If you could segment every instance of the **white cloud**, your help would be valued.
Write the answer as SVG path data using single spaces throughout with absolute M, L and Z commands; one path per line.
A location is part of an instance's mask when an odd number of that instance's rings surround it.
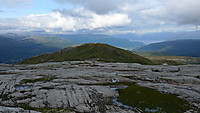
M 37 29 L 49 31 L 61 30 L 62 31 L 75 31 L 84 30 L 87 32 L 98 30 L 101 31 L 105 30 L 130 31 L 158 31 L 161 29 L 170 30 L 186 29 L 189 30 L 196 26 L 200 25 L 200 0 L 53 0 L 58 3 L 63 4 L 62 8 L 65 7 L 65 3 L 69 3 L 72 4 L 74 9 L 69 10 L 63 9 L 55 9 L 52 13 L 40 15 L 31 15 L 17 19 L 0 21 L 0 27 L 8 29 L 10 28 L 15 29 L 17 28 L 22 29 Z M 19 5 L 21 4 L 28 3 L 32 0 L 0 0 L 0 6 L 12 6 L 15 4 Z
M 17 28 L 30 29 L 37 30 L 37 29 L 49 31 L 59 30 L 64 31 L 76 31 L 85 29 L 92 30 L 101 29 L 111 27 L 124 26 L 130 23 L 131 21 L 128 17 L 128 15 L 126 14 L 119 13 L 109 14 L 99 15 L 95 13 L 85 10 L 81 9 L 83 10 L 76 10 L 75 12 L 81 15 L 77 16 L 72 14 L 74 13 L 65 14 L 67 13 L 62 14 L 64 13 L 57 11 L 56 11 L 49 14 L 34 15 L 30 15 L 22 18 L 14 19 L 12 19 L 16 21 L 12 22 L 6 20 L 6 18 L 3 22 L 2 20 L 0 21 L 4 24 L 0 24 L 1 28 L 3 26 L 17 26 Z
M 39 15 L 30 15 L 26 17 L 20 19 L 20 23 L 25 27 L 29 27 L 37 29 L 37 28 L 40 29 L 58 29 L 67 30 L 71 30 L 75 29 L 75 23 L 76 19 L 72 17 L 64 17 L 58 12 L 52 12 L 54 13 Z
M 200 25 L 200 0 L 166 0 L 164 3 L 165 6 L 167 11 L 168 11 L 169 15 L 168 15 L 172 20 L 177 22 L 179 24 L 187 24 Z
M 95 15 L 97 14 L 93 15 L 92 23 L 90 24 L 91 28 L 97 28 L 106 27 L 117 26 L 121 26 L 129 24 L 131 21 L 128 17 L 128 15 L 126 14 L 115 14 L 99 15 Z

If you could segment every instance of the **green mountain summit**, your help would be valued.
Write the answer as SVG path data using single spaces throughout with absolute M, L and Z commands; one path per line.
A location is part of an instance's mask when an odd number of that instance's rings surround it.
M 81 45 L 77 46 L 74 46 L 68 47 L 59 51 L 53 53 L 49 53 L 38 56 L 37 56 L 30 58 L 27 59 L 19 63 L 22 64 L 34 64 L 46 62 L 51 62 L 70 61 L 76 61 L 93 60 L 107 62 L 115 62 L 134 63 L 147 64 L 151 64 L 151 61 L 145 58 L 133 53 L 133 52 L 108 45 L 109 44 L 97 43 L 89 43 Z

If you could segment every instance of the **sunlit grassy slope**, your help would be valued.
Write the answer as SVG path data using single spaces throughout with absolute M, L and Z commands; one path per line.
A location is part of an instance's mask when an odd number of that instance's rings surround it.
M 152 64 L 152 63 L 149 59 L 145 58 L 133 53 L 133 52 L 125 50 L 115 47 L 106 44 L 100 43 L 89 43 L 85 44 L 78 46 L 69 47 L 61 50 L 57 52 L 45 54 L 27 59 L 19 63 L 24 64 L 33 64 L 45 62 L 50 62 L 69 61 L 75 61 L 90 60 L 94 60 L 108 62 L 116 62 L 133 63 L 148 64 Z

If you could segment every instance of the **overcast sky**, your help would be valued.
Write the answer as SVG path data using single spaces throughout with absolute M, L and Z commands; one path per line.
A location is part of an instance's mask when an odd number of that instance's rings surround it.
M 51 33 L 102 33 L 106 34 L 125 33 L 143 33 L 177 31 L 192 31 L 200 29 L 200 0 L 0 0 L 0 32 L 15 32 L 38 31 L 45 31 Z

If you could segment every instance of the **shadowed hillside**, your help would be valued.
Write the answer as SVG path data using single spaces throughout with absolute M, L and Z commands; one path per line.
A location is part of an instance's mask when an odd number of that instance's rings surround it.
M 137 50 L 139 52 L 147 52 L 153 54 L 151 55 L 168 56 L 183 56 L 196 57 L 200 57 L 200 39 L 190 39 L 186 40 L 182 40 L 168 41 L 157 43 L 150 44 L 142 47 Z
M 45 62 L 50 62 L 69 61 L 75 61 L 90 60 L 94 60 L 108 62 L 119 62 L 134 63 L 147 64 L 151 64 L 151 61 L 145 58 L 135 54 L 133 52 L 125 50 L 111 46 L 106 44 L 98 43 L 87 43 L 89 44 L 85 44 L 78 46 L 76 46 L 68 47 L 57 52 L 45 54 L 27 59 L 19 63 L 24 64 L 33 64 Z
M 43 45 L 30 42 L 23 40 L 11 37 L 12 38 L 10 38 L 3 36 L 0 35 L 0 63 L 16 63 L 20 61 L 22 61 L 22 59 L 24 59 L 37 55 L 43 54 L 49 52 L 53 52 L 59 50 L 59 49 L 51 47 L 47 47 Z

